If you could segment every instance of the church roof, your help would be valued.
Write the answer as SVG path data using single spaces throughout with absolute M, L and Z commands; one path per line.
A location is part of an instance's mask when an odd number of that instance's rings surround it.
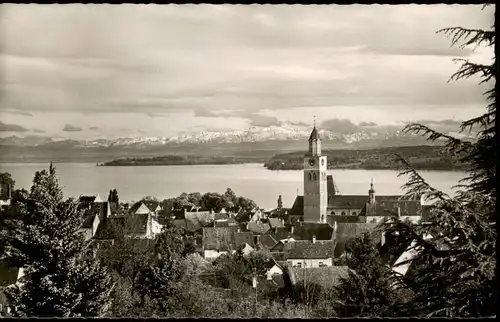
M 304 197 L 302 196 L 297 196 L 293 205 L 290 211 L 290 214 L 294 216 L 301 216 L 303 215 L 304 201 Z
M 317 130 L 315 126 L 314 127 L 310 135 L 309 140 L 310 141 L 315 140 L 319 140 L 321 139 Z
M 323 240 L 314 242 L 314 243 L 310 240 L 297 240 L 297 241 L 286 243 L 284 246 L 284 250 L 286 254 L 286 259 L 325 259 L 334 257 L 335 241 L 331 240 Z
M 368 195 L 336 195 L 329 198 L 328 207 L 335 208 L 358 209 L 362 209 L 365 205 L 368 200 Z

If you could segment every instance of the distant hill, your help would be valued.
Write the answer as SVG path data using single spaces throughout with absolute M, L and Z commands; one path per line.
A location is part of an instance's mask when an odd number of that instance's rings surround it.
M 183 133 L 169 138 L 161 137 L 147 137 L 85 140 L 65 139 L 53 139 L 48 137 L 31 135 L 23 138 L 15 136 L 0 138 L 0 162 L 105 162 L 123 158 L 145 158 L 169 155 L 212 157 L 235 157 L 263 162 L 276 154 L 303 150 L 307 149 L 307 141 L 311 128 L 306 126 L 296 126 L 285 123 L 278 126 L 264 127 L 252 127 L 245 131 Z M 419 135 L 409 135 L 401 133 L 400 128 L 396 126 L 380 126 L 382 127 L 364 128 L 355 133 L 345 134 L 335 133 L 334 131 L 320 130 L 324 149 L 356 150 L 400 146 L 413 146 L 431 144 Z
M 409 162 L 415 169 L 428 170 L 465 170 L 465 165 L 459 162 L 459 157 L 454 155 L 444 154 L 441 146 L 410 146 L 408 147 L 394 147 L 360 150 L 323 150 L 322 154 L 328 156 L 328 168 L 333 169 L 397 169 L 397 165 L 394 161 L 394 154 L 399 154 Z M 267 169 L 274 170 L 303 170 L 304 152 L 295 152 L 277 155 L 268 160 L 264 165 Z

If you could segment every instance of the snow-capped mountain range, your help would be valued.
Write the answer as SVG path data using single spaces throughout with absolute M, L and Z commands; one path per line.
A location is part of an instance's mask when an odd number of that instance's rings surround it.
M 23 138 L 12 136 L 4 138 L 0 138 L 0 145 L 19 146 L 68 146 L 85 148 L 100 147 L 118 147 L 133 146 L 137 147 L 146 146 L 158 146 L 174 144 L 220 144 L 275 141 L 290 141 L 307 140 L 312 128 L 297 126 L 287 123 L 282 124 L 268 127 L 252 127 L 245 131 L 215 132 L 204 131 L 198 132 L 186 132 L 170 137 L 144 137 L 109 139 L 80 140 L 68 139 L 57 139 L 41 136 L 28 136 Z M 319 132 L 323 140 L 326 142 L 332 141 L 344 144 L 353 144 L 364 141 L 384 141 L 402 138 L 413 138 L 422 137 L 419 135 L 404 134 L 400 131 L 402 126 L 379 126 L 377 127 L 367 127 L 355 133 L 339 133 L 329 130 L 320 129 Z M 448 133 L 457 136 L 465 137 L 450 131 Z

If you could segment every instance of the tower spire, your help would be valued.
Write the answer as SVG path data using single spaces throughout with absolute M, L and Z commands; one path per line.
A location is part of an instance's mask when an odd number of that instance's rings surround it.
M 316 122 L 315 124 L 316 117 L 314 114 L 313 119 L 313 126 L 315 129 Z

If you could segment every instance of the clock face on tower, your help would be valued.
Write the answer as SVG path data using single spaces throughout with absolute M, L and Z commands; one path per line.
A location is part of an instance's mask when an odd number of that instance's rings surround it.
M 310 166 L 314 166 L 316 162 L 317 161 L 313 158 L 309 159 L 309 164 Z

